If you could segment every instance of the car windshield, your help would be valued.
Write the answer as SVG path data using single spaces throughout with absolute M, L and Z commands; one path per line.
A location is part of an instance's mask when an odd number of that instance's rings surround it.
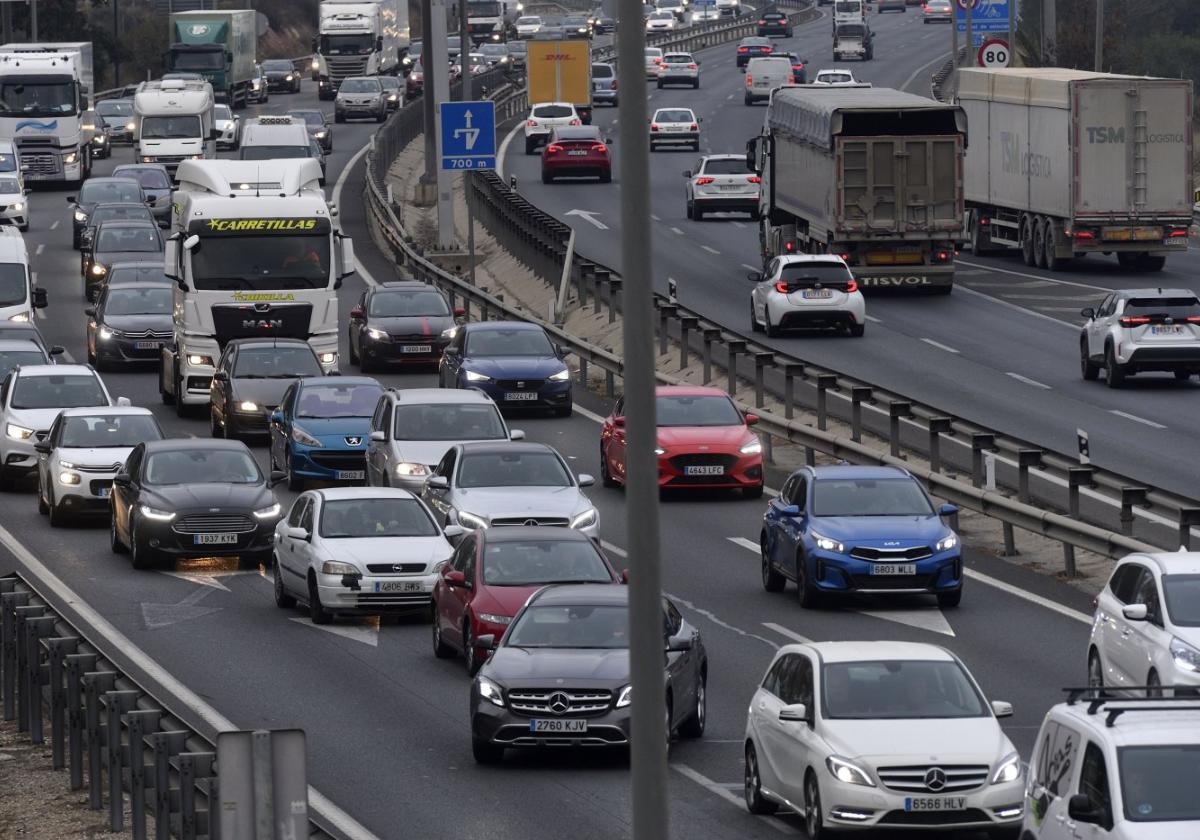
M 771 47 L 771 42 L 768 38 L 752 37 L 750 38 L 745 38 L 741 43 L 742 46 L 753 47 Z
M 961 666 L 956 661 L 888 660 L 883 661 L 829 662 L 822 666 L 823 716 L 832 719 L 930 719 L 983 717 L 990 714 L 984 700 Z
M 139 442 L 162 439 L 162 433 L 154 417 L 142 414 L 100 414 L 96 415 L 68 417 L 63 419 L 58 446 L 66 448 L 96 448 L 135 447 Z
M 464 489 L 488 487 L 565 487 L 573 485 L 572 478 L 559 457 L 554 452 L 503 452 L 469 453 L 463 455 L 458 471 L 457 486 Z
M 237 354 L 232 373 L 234 378 L 297 378 L 323 375 L 320 365 L 312 349 L 307 345 L 301 346 L 286 345 L 282 346 L 261 346 L 241 348 Z
M 31 409 L 60 408 L 107 405 L 109 401 L 103 390 L 97 377 L 93 375 L 52 374 L 35 376 L 22 376 L 17 379 L 10 406 L 16 409 Z
M 584 605 L 580 606 L 534 606 L 524 610 L 504 637 L 504 646 L 527 648 L 607 649 L 628 649 L 628 612 L 625 606 L 603 606 Z
M 1153 822 L 1176 821 L 1193 824 L 1200 821 L 1200 799 L 1196 795 L 1196 779 L 1200 777 L 1200 745 L 1195 744 L 1126 745 L 1117 749 L 1121 790 L 1125 818 L 1133 822 Z
M 780 270 L 779 279 L 792 285 L 801 286 L 811 286 L 818 283 L 825 284 L 844 284 L 852 279 L 849 269 L 843 265 L 836 263 L 818 263 L 804 262 L 783 265 Z
M 220 104 L 214 105 L 214 118 L 218 120 L 223 120 L 227 121 L 233 119 L 232 111 L 228 105 Z
M 348 79 L 342 83 L 340 90 L 347 93 L 373 93 L 380 91 L 380 85 L 378 81 L 374 79 Z
M 853 13 L 862 11 L 862 4 L 861 0 L 839 0 L 835 5 L 835 13 Z
M 654 118 L 654 122 L 659 123 L 690 123 L 695 122 L 695 118 L 690 110 L 676 109 L 665 109 L 657 112 Z
M 16 172 L 18 168 L 16 158 L 14 155 L 5 153 L 0 153 L 0 172 Z
M 662 54 L 662 50 L 659 48 L 645 48 L 645 58 L 661 58 Z
M 95 248 L 95 252 L 154 252 L 162 250 L 156 229 L 151 227 L 116 227 L 104 226 L 99 229 Z
M 394 436 L 399 441 L 438 441 L 501 440 L 506 439 L 508 435 L 496 407 L 490 403 L 462 404 L 456 403 L 416 405 L 395 405 Z
M 107 100 L 96 103 L 95 109 L 100 116 L 104 117 L 131 116 L 133 112 L 132 102 L 127 100 Z
M 291 111 L 288 116 L 301 119 L 309 126 L 323 126 L 324 122 L 323 113 L 316 111 Z
M 857 24 L 847 24 L 837 26 L 837 32 L 839 36 L 852 37 L 862 37 L 864 33 L 864 26 Z
M 735 158 L 711 159 L 705 162 L 703 169 L 703 173 L 708 175 L 717 174 L 750 174 L 751 170 L 747 167 L 745 159 L 742 157 Z
M 142 116 L 140 132 L 142 139 L 156 139 L 195 138 L 201 136 L 201 121 L 199 116 L 191 115 L 181 116 Z
M 710 396 L 669 395 L 656 397 L 657 426 L 662 427 L 722 426 L 745 425 L 740 412 L 726 396 Z
M 651 15 L 651 19 L 660 20 L 674 20 L 674 14 L 669 11 L 656 11 Z
M 852 82 L 853 78 L 849 73 L 820 73 L 818 76 L 818 81 L 832 84 L 841 83 L 847 83 Z
M 1164 598 L 1169 618 L 1174 625 L 1186 627 L 1200 627 L 1200 574 L 1176 574 L 1164 574 L 1161 579 Z
M 319 52 L 323 55 L 331 56 L 342 55 L 368 55 L 374 51 L 375 38 L 369 32 L 364 33 L 346 34 L 333 33 L 320 36 Z
M 523 54 L 527 53 L 527 45 L 522 41 L 512 41 L 507 43 L 507 48 L 509 53 Z
M 344 538 L 433 537 L 441 532 L 422 503 L 414 498 L 360 498 L 326 500 L 321 513 L 320 524 L 320 536 L 331 539 Z
M 0 263 L 0 306 L 19 304 L 25 302 L 29 294 L 29 284 L 24 265 L 17 263 Z
M 200 448 L 192 450 L 178 450 L 152 453 L 146 460 L 144 471 L 144 480 L 146 484 L 158 486 L 205 483 L 234 484 L 254 484 L 262 482 L 262 475 L 255 461 L 248 452 L 228 449 Z
M 240 153 L 243 160 L 269 160 L 299 158 L 305 158 L 310 157 L 310 148 L 306 145 L 250 145 L 243 146 Z
M 143 188 L 158 190 L 171 190 L 172 184 L 169 176 L 164 170 L 156 168 L 137 168 L 133 169 L 122 169 L 115 174 L 136 179 Z
M 14 177 L 0 177 L 0 193 L 7 194 L 16 194 L 21 192 L 22 188 L 19 180 Z
M 612 66 L 607 64 L 592 64 L 592 73 L 593 79 L 602 78 L 611 78 L 615 76 L 615 74 Z
M 140 187 L 136 182 L 88 181 L 81 188 L 78 198 L 78 204 L 123 203 L 140 203 L 145 200 Z
M 90 219 L 91 226 L 98 227 L 101 222 L 112 220 L 140 220 L 153 221 L 152 212 L 145 204 L 127 204 L 125 205 L 100 205 L 93 212 Z
M 161 282 L 165 284 L 171 282 L 165 275 L 161 265 L 144 266 L 129 265 L 114 267 L 109 273 L 105 283 L 110 287 L 140 282 Z
M 431 290 L 401 291 L 380 291 L 370 298 L 369 314 L 380 317 L 431 316 L 448 316 L 450 312 L 447 303 L 440 293 Z
M 110 290 L 104 306 L 104 315 L 109 316 L 142 315 L 156 314 L 161 315 L 171 315 L 173 307 L 173 290 L 167 286 L 150 288 L 136 288 L 122 287 Z
M 263 70 L 269 72 L 291 72 L 295 69 L 291 61 L 283 60 L 267 60 L 262 63 Z
M 269 233 L 202 239 L 201 245 L 191 251 L 193 281 L 197 289 L 213 290 L 261 289 L 266 290 L 322 288 L 330 284 L 330 235 L 326 233 L 282 236 Z M 304 157 L 308 157 L 308 147 L 301 147 Z
M 7 80 L 0 83 L 0 115 L 11 116 L 22 116 L 28 118 L 76 115 L 77 91 L 78 83 L 73 81 L 70 74 L 61 72 L 57 75 L 31 76 L 9 76 Z
M 0 382 L 18 365 L 35 365 L 48 363 L 47 357 L 34 346 L 27 350 L 0 350 Z
M 383 392 L 382 386 L 375 383 L 339 384 L 322 384 L 316 385 L 306 385 L 301 391 L 296 410 L 296 418 L 325 418 L 371 417 Z
M 881 479 L 843 479 L 823 478 L 815 481 L 813 487 L 813 515 L 824 517 L 855 516 L 931 516 L 934 512 L 931 502 L 917 483 L 910 477 Z
M 613 579 L 606 563 L 593 543 L 586 540 L 571 540 L 536 539 L 511 542 L 488 543 L 482 555 L 482 573 L 484 584 L 498 586 L 534 586 L 569 583 L 612 583 Z
M 467 338 L 467 353 L 472 356 L 484 357 L 515 356 L 541 357 L 554 355 L 554 349 L 545 333 L 540 330 L 526 329 L 485 329 L 471 332 Z
M 532 112 L 532 116 L 545 119 L 550 118 L 562 118 L 574 115 L 573 108 L 569 106 L 551 105 L 541 105 L 535 107 Z

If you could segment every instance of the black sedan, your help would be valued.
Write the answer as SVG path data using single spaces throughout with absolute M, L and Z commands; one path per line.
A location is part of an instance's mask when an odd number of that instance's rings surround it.
M 146 203 L 146 197 L 138 181 L 132 178 L 91 177 L 84 182 L 78 194 L 66 197 L 67 203 L 72 206 L 73 247 L 78 250 L 81 246 L 81 238 L 82 230 L 87 227 L 90 215 L 97 205 L 105 203 Z
M 478 763 L 496 763 L 507 748 L 544 747 L 629 747 L 631 696 L 628 624 L 628 588 L 587 584 L 550 586 L 531 595 L 499 643 L 490 634 L 476 638 L 476 647 L 495 650 L 479 671 L 472 685 L 470 704 L 473 753 Z M 668 736 L 675 731 L 687 738 L 701 738 L 705 729 L 707 658 L 699 631 L 686 623 L 671 600 L 664 598 L 662 618 Z
M 792 27 L 787 15 L 780 12 L 764 12 L 757 21 L 756 32 L 758 36 L 766 37 L 771 36 L 781 36 L 787 38 L 792 38 Z
M 296 120 L 303 120 L 311 137 L 319 142 L 326 153 L 333 152 L 333 131 L 324 112 L 318 109 L 296 109 L 287 111 L 287 115 Z
M 102 223 L 97 229 L 90 250 L 85 259 L 83 277 L 86 296 L 89 302 L 94 301 L 99 287 L 106 277 L 110 266 L 118 262 L 136 260 L 148 260 L 152 254 L 162 254 L 164 244 L 157 224 L 140 221 L 122 221 L 114 220 Z
M 100 370 L 111 367 L 113 362 L 158 362 L 163 344 L 173 337 L 173 288 L 161 283 L 137 283 L 111 287 L 106 285 L 99 295 L 97 305 L 84 310 L 88 317 L 86 336 L 88 362 Z
M 109 203 L 98 205 L 91 211 L 87 224 L 80 233 L 81 269 L 85 271 L 87 255 L 94 237 L 95 229 L 102 223 L 110 220 L 145 221 L 157 224 L 157 220 L 152 209 L 144 203 Z
M 174 282 L 164 274 L 164 265 L 162 259 L 152 261 L 135 261 L 114 263 L 110 268 L 101 287 L 101 293 L 104 289 L 133 284 L 150 284 L 170 286 Z
M 771 56 L 773 52 L 773 46 L 768 38 L 751 36 L 742 39 L 737 48 L 736 55 L 736 66 L 743 69 L 751 58 Z
M 451 309 L 442 293 L 434 287 L 418 281 L 386 282 L 368 289 L 351 312 L 348 338 L 351 362 L 359 365 L 364 373 L 384 364 L 437 364 L 450 338 L 448 331 L 456 326 L 455 318 L 466 313 L 461 308 Z
M 113 176 L 134 178 L 139 182 L 146 197 L 147 203 L 153 210 L 153 214 L 160 227 L 166 228 L 170 226 L 171 212 L 171 195 L 173 187 L 172 178 L 165 165 L 153 163 L 135 163 L 133 164 L 121 164 L 113 168 Z
M 96 102 L 95 110 L 111 143 L 125 143 L 133 145 L 134 129 L 133 103 L 131 99 L 113 99 Z
M 244 443 L 233 441 L 205 441 L 185 437 L 140 443 L 133 450 L 120 473 L 115 476 L 111 497 L 110 540 L 113 553 L 129 553 L 134 568 L 146 569 L 163 558 L 210 557 L 216 555 L 237 555 L 250 561 L 269 565 L 275 529 L 282 508 L 270 487 L 282 480 L 282 473 L 265 477 Z
M 210 424 L 212 437 L 232 438 L 241 435 L 268 435 L 269 419 L 290 385 L 299 378 L 323 376 L 319 360 L 309 344 L 301 339 L 277 338 L 244 338 L 229 342 L 223 352 L 212 381 L 210 396 Z
M 382 75 L 378 77 L 384 90 L 388 111 L 398 110 L 402 102 L 402 89 L 400 81 L 397 77 L 393 76 Z
M 296 69 L 290 60 L 279 59 L 262 61 L 262 68 L 266 79 L 269 92 L 284 91 L 299 93 L 301 89 L 301 73 Z

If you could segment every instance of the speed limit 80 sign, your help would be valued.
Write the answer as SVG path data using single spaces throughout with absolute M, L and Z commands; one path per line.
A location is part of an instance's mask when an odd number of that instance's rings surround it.
M 1010 62 L 1010 52 L 1009 45 L 1005 40 L 995 38 L 984 40 L 978 52 L 978 63 L 979 67 L 994 69 L 1008 67 Z

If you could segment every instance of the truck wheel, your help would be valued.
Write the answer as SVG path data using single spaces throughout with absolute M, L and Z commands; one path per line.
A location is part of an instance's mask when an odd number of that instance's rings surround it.
M 1035 264 L 1034 235 L 1034 218 L 1026 216 L 1023 220 L 1020 227 L 1019 238 L 1021 245 L 1022 257 L 1025 265 L 1033 267 Z
M 1043 262 L 1046 269 L 1053 272 L 1061 270 L 1064 266 L 1065 260 L 1057 257 L 1055 250 L 1055 223 L 1051 218 L 1045 218 L 1043 225 Z
M 1034 234 L 1033 238 L 1034 248 L 1034 262 L 1037 268 L 1047 268 L 1046 262 L 1048 225 L 1046 224 L 1046 220 L 1041 217 L 1037 217 L 1034 221 Z

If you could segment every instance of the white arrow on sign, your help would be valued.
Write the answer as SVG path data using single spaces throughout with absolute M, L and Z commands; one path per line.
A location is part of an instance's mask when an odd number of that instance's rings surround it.
M 598 213 L 594 211 L 589 211 L 574 209 L 564 214 L 567 216 L 579 216 L 599 229 L 604 230 L 609 229 L 607 225 L 594 218 Z
M 453 134 L 454 139 L 465 138 L 465 149 L 471 152 L 480 135 L 481 130 L 477 128 L 472 128 L 472 112 L 467 109 L 464 113 L 465 127 L 454 129 Z

